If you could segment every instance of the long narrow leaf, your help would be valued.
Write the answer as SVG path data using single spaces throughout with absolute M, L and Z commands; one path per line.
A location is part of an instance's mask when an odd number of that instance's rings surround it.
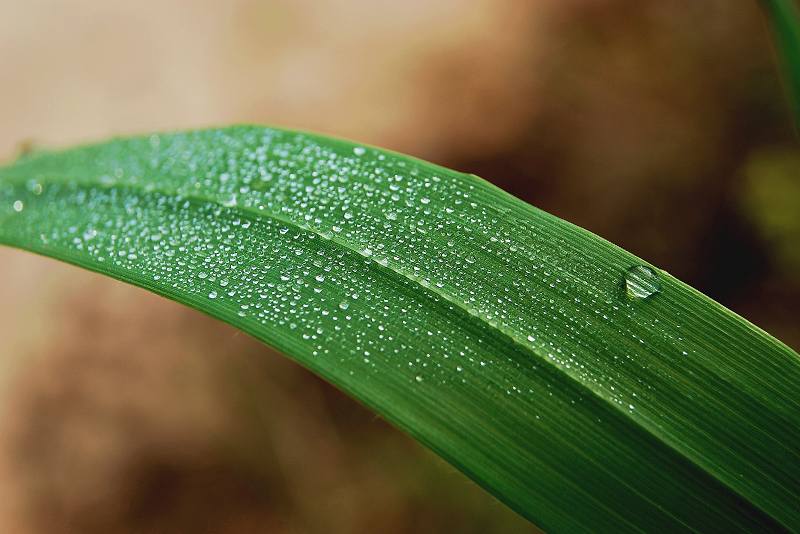
M 0 242 L 95 270 L 148 289 L 222 319 L 273 346 L 351 394 L 443 456 L 514 509 L 546 529 L 570 531 L 716 531 L 800 529 L 800 357 L 791 349 L 670 275 L 598 237 L 512 197 L 479 178 L 378 149 L 312 135 L 258 127 L 234 128 L 124 139 L 60 152 L 34 154 L 0 170 Z
M 794 111 L 796 127 L 800 127 L 800 9 L 797 4 L 797 0 L 760 0 L 773 34 L 778 60 L 781 64 L 789 100 Z

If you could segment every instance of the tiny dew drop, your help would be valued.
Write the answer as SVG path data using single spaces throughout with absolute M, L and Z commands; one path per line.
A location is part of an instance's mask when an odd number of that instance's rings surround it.
M 628 297 L 632 299 L 646 299 L 660 292 L 661 288 L 661 284 L 658 275 L 649 267 L 642 265 L 637 265 L 628 269 L 625 273 L 625 288 Z
M 355 155 L 360 156 L 364 155 L 366 153 L 366 149 L 363 147 L 358 146 L 353 148 L 353 151 Z
M 339 304 L 339 308 L 343 310 L 347 310 L 349 307 L 349 303 L 346 301 L 341 301 Z
M 211 291 L 208 295 L 208 296 L 210 299 L 214 299 L 218 296 L 216 291 Z
M 23 211 L 24 206 L 23 202 L 21 200 L 18 200 L 14 201 L 13 206 L 14 211 L 19 212 Z

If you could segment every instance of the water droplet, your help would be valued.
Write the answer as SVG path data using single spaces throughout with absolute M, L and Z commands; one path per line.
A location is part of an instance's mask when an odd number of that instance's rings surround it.
M 358 146 L 353 148 L 353 153 L 358 156 L 361 156 L 365 154 L 366 153 L 366 149 L 363 147 Z
M 347 310 L 349 307 L 349 303 L 346 301 L 341 301 L 339 304 L 339 308 L 343 310 Z
M 423 377 L 418 375 L 416 376 L 415 377 L 415 381 L 419 383 L 423 381 Z
M 211 291 L 208 295 L 208 296 L 210 299 L 214 299 L 218 296 L 216 291 Z
M 385 217 L 389 220 L 391 220 L 393 221 L 397 219 L 397 213 L 392 211 L 385 213 Z
M 646 299 L 661 291 L 661 285 L 657 274 L 649 267 L 642 265 L 637 265 L 628 269 L 625 273 L 625 280 L 626 292 L 629 298 L 634 299 Z
M 20 212 L 24 209 L 24 205 L 22 201 L 20 200 L 16 200 L 13 204 L 13 208 L 16 212 Z

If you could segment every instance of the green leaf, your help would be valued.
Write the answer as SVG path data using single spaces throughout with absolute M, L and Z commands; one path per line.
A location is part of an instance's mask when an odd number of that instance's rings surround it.
M 569 531 L 719 531 L 800 529 L 800 357 L 785 345 L 663 271 L 596 236 L 518 200 L 481 179 L 390 152 L 308 134 L 256 127 L 234 128 L 132 138 L 60 152 L 34 154 L 0 170 L 0 242 L 76 264 L 157 292 L 224 320 L 276 348 L 343 389 L 447 459 L 518 512 L 547 529 Z
M 797 5 L 797 0 L 760 0 L 764 9 L 773 34 L 777 54 L 784 71 L 784 77 L 790 102 L 794 110 L 796 125 L 800 126 L 800 11 Z

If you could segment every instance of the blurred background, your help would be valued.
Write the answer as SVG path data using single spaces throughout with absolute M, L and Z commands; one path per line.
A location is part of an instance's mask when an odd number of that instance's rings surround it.
M 484 177 L 525 200 L 607 238 L 690 283 L 793 346 L 800 348 L 800 154 L 766 27 L 756 0 L 300 0 L 0 1 L 0 162 L 34 146 L 62 146 L 116 135 L 240 123 L 257 123 L 317 131 L 394 149 Z M 0 531 L 21 533 L 252 532 L 305 533 L 530 532 L 529 525 L 426 450 L 303 369 L 229 327 L 186 308 L 137 289 L 46 259 L 3 247 L 0 262 Z

